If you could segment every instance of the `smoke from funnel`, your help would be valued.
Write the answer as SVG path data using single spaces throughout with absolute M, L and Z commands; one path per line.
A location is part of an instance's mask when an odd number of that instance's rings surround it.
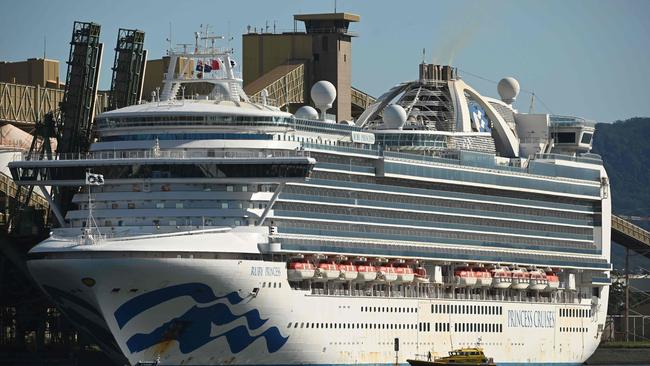
M 441 28 L 447 30 L 445 34 L 436 38 L 433 50 L 433 64 L 452 65 L 456 55 L 468 45 L 471 43 L 484 23 L 486 18 L 495 10 L 494 4 L 486 2 L 474 2 L 472 7 L 466 8 L 462 12 L 456 12 L 453 16 L 447 17 L 445 23 Z

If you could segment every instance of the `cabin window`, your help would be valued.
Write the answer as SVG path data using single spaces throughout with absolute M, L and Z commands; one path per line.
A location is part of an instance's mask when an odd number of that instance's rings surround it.
M 592 134 L 590 133 L 583 133 L 581 140 L 581 143 L 584 144 L 590 144 L 592 139 Z
M 159 209 L 160 209 L 164 208 L 164 203 L 160 202 L 157 202 L 156 204 L 156 208 Z
M 574 132 L 559 132 L 558 134 L 557 132 L 556 142 L 561 143 L 575 143 L 576 141 L 576 137 Z
M 175 208 L 180 209 L 184 208 L 183 207 L 183 203 L 176 203 L 175 206 Z

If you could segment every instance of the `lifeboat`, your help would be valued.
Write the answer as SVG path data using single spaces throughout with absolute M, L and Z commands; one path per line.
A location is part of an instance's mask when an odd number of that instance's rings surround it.
M 306 262 L 302 262 L 296 261 L 298 262 L 292 262 L 288 263 L 287 271 L 288 275 L 288 279 L 291 281 L 299 281 L 313 278 L 315 273 L 315 267 L 312 263 Z
M 382 280 L 388 282 L 394 282 L 396 281 L 398 277 L 396 272 L 395 271 L 395 267 L 389 266 L 381 266 L 378 268 L 378 272 L 377 279 Z
M 338 269 L 340 273 L 339 275 L 339 279 L 345 281 L 351 281 L 356 280 L 358 275 L 357 268 L 357 267 L 351 264 L 338 264 Z
M 471 268 L 466 266 L 456 267 L 454 271 L 454 282 L 456 286 L 463 287 L 472 287 L 476 285 L 477 280 Z
M 536 291 L 540 291 L 545 290 L 548 286 L 548 280 L 545 273 L 540 270 L 534 270 L 529 273 L 530 277 L 529 281 L 530 289 Z
M 414 281 L 417 283 L 429 283 L 429 278 L 426 269 L 423 267 L 417 267 L 414 272 Z
M 512 284 L 512 275 L 510 270 L 506 267 L 497 267 L 491 270 L 492 280 L 492 287 L 503 289 L 509 288 Z
M 553 291 L 558 289 L 559 287 L 559 277 L 556 272 L 550 271 L 546 271 L 546 276 L 548 283 L 548 287 L 547 285 L 546 291 Z
M 487 287 L 492 285 L 492 277 L 489 271 L 484 267 L 475 267 L 473 270 L 475 278 L 476 278 L 476 286 L 483 287 Z
M 530 274 L 524 269 L 518 268 L 512 270 L 512 288 L 519 290 L 524 290 L 528 288 L 530 284 Z
M 408 267 L 395 267 L 394 270 L 397 276 L 396 282 L 399 283 L 409 283 L 414 281 L 415 276 L 412 268 Z
M 377 274 L 378 270 L 375 266 L 367 265 L 358 265 L 357 268 L 357 281 L 364 281 L 362 282 L 375 281 L 377 278 Z
M 332 262 L 327 263 L 319 263 L 317 267 L 316 272 L 317 277 L 323 280 L 331 280 L 338 279 L 340 272 L 337 265 Z

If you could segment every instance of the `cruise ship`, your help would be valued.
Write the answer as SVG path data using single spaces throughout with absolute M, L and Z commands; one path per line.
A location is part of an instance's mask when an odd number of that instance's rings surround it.
M 193 51 L 171 51 L 164 87 L 147 102 L 103 113 L 95 119 L 97 139 L 83 156 L 58 155 L 52 160 L 21 160 L 8 164 L 15 179 L 20 180 L 25 170 L 39 170 L 36 180 L 18 182 L 24 185 L 79 187 L 69 211 L 51 208 L 63 224 L 29 252 L 28 268 L 40 286 L 79 328 L 93 335 L 102 347 L 134 365 L 317 365 L 400 364 L 423 355 L 441 356 L 456 348 L 479 347 L 498 364 L 581 364 L 594 352 L 602 335 L 606 317 L 610 279 L 610 225 L 611 199 L 607 176 L 599 156 L 590 152 L 595 124 L 579 117 L 520 113 L 512 106 L 520 88 L 515 78 L 505 78 L 498 84 L 499 99 L 483 96 L 462 80 L 454 67 L 423 63 L 413 70 L 418 79 L 392 87 L 354 121 L 334 121 L 328 113 L 337 92 L 327 81 L 317 82 L 311 90 L 313 105 L 300 107 L 294 114 L 278 109 L 264 92 L 258 101 L 246 96 L 229 51 L 198 47 Z M 191 76 L 176 67 L 181 57 L 216 66 Z M 205 95 L 185 95 L 184 84 L 209 82 L 212 91 Z

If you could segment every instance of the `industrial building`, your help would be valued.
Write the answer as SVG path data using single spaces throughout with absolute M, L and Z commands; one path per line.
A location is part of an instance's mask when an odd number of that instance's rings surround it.
M 316 81 L 327 80 L 337 88 L 337 97 L 332 108 L 336 121 L 351 120 L 359 115 L 375 99 L 351 86 L 352 54 L 352 40 L 357 34 L 350 31 L 351 23 L 360 22 L 360 16 L 348 13 L 325 13 L 323 14 L 304 14 L 294 15 L 294 31 L 281 33 L 249 32 L 242 36 L 243 49 L 243 76 L 244 88 L 249 95 L 255 95 L 266 88 L 272 98 L 278 98 L 285 94 L 294 97 L 288 102 L 295 107 L 310 100 L 306 95 Z M 283 84 L 285 90 L 278 89 L 277 80 L 287 79 Z M 298 22 L 304 22 L 305 32 L 298 31 Z
M 52 88 L 60 88 L 64 85 L 59 81 L 59 61 L 55 60 L 40 58 L 30 58 L 29 60 L 13 62 L 0 61 L 0 82 Z

